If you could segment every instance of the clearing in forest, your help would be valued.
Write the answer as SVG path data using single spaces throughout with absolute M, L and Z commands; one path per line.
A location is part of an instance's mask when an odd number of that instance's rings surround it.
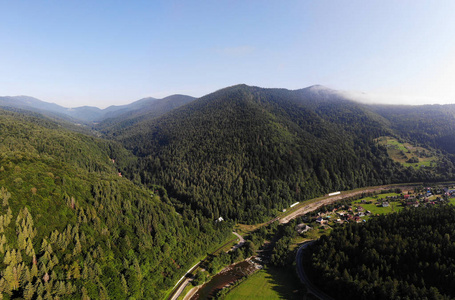
M 429 167 L 436 166 L 437 158 L 433 150 L 425 148 L 412 145 L 410 143 L 406 142 L 399 141 L 398 139 L 388 136 L 380 137 L 375 140 L 381 145 L 386 146 L 388 154 L 394 161 L 398 162 L 407 167 L 410 166 L 414 168 Z

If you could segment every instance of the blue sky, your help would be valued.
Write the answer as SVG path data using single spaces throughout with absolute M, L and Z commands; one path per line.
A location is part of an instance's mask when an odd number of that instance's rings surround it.
M 104 107 L 114 104 L 124 104 L 149 96 L 160 98 L 176 93 L 201 96 L 227 86 L 242 83 L 264 87 L 296 89 L 318 84 L 345 91 L 363 92 L 370 101 L 413 104 L 432 103 L 455 103 L 455 1 L 359 1 L 325 0 L 291 1 L 11 1 L 0 1 L 0 95 L 27 95 L 69 107 L 88 105 Z

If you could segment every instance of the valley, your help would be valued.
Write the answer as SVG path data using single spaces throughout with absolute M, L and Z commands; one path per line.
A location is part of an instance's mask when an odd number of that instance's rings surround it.
M 198 262 L 204 260 L 191 273 L 198 284 L 214 276 L 226 266 L 243 261 L 258 251 L 266 254 L 265 268 L 255 275 L 257 285 L 265 282 L 267 272 L 293 272 L 294 252 L 303 240 L 331 234 L 331 229 L 320 229 L 308 232 L 308 237 L 297 236 L 294 227 L 305 217 L 328 206 L 371 193 L 394 189 L 404 190 L 455 180 L 455 150 L 450 142 L 455 131 L 455 116 L 449 113 L 451 107 L 392 107 L 361 104 L 344 97 L 338 92 L 319 86 L 296 90 L 266 89 L 244 85 L 237 85 L 219 90 L 197 99 L 189 96 L 177 95 L 160 99 L 143 99 L 126 106 L 90 111 L 104 114 L 92 115 L 85 110 L 58 108 L 27 98 L 4 98 L 0 103 L 0 204 L 0 262 L 0 291 L 5 299 L 23 298 L 96 299 L 161 299 L 169 297 L 187 271 Z M 397 212 L 402 208 L 393 204 L 388 208 L 379 208 L 376 199 L 365 199 L 364 208 L 374 214 Z M 231 234 L 234 229 L 245 239 L 245 243 L 226 254 L 236 238 Z M 329 227 L 337 228 L 336 220 L 329 220 Z M 376 217 L 366 216 L 367 224 Z M 326 195 L 339 190 L 339 195 Z M 417 121 L 419 131 L 414 130 Z

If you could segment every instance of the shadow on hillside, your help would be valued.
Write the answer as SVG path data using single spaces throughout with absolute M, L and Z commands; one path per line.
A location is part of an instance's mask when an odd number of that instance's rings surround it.
M 278 293 L 281 299 L 297 299 L 301 300 L 304 299 L 305 291 L 305 287 L 301 284 L 295 271 L 293 268 L 281 268 L 267 267 L 265 271 L 267 272 L 266 278 L 272 283 L 273 287 L 272 289 Z

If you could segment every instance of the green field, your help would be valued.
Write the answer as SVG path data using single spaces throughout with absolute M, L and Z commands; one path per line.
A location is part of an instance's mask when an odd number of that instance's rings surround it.
M 386 207 L 378 206 L 378 200 L 384 199 L 389 196 L 396 196 L 399 194 L 393 193 L 389 193 L 385 194 L 380 194 L 374 197 L 369 197 L 363 198 L 353 203 L 353 207 L 361 206 L 366 210 L 372 211 L 372 215 L 383 214 L 384 214 L 401 211 L 404 207 L 398 202 L 389 201 L 390 206 Z M 361 200 L 364 200 L 368 202 L 371 201 L 373 202 L 371 204 L 367 204 L 361 203 Z
M 437 162 L 437 158 L 434 154 L 434 151 L 421 147 L 417 147 L 412 145 L 408 143 L 403 143 L 392 137 L 385 136 L 377 139 L 380 144 L 386 147 L 389 155 L 393 160 L 402 164 L 403 166 L 408 167 L 419 168 L 423 166 L 428 167 L 432 166 Z M 418 160 L 418 162 L 408 162 L 408 160 L 413 158 Z
M 302 288 L 294 271 L 290 271 L 286 269 L 267 268 L 258 271 L 227 294 L 224 299 L 228 300 L 245 299 L 302 299 Z
M 403 209 L 403 207 L 400 203 L 394 202 L 390 202 L 389 201 L 390 205 L 389 207 L 384 207 L 378 206 L 374 203 L 370 204 L 358 204 L 361 206 L 366 210 L 372 211 L 372 215 L 382 214 L 386 214 L 394 212 L 398 212 Z

